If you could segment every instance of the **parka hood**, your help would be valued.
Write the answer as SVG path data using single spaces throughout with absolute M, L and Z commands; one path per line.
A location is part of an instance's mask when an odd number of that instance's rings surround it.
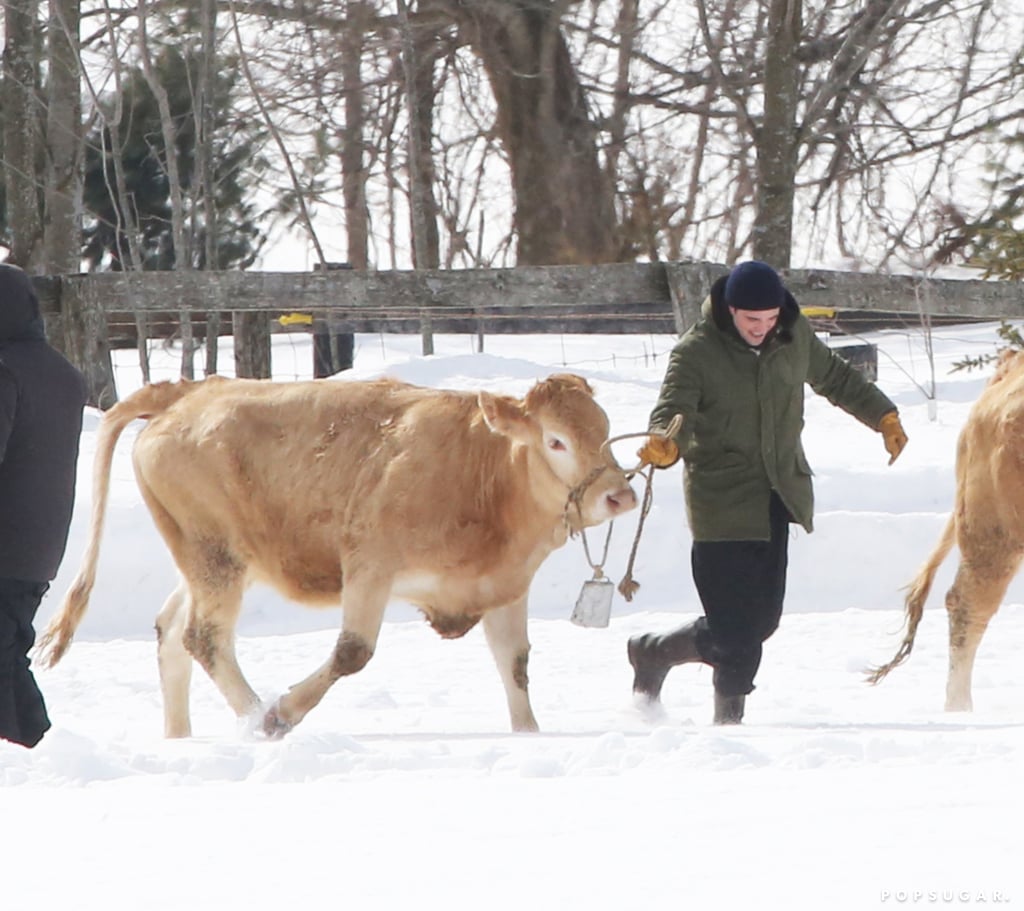
M 728 276 L 721 276 L 712 286 L 709 297 L 711 317 L 719 330 L 740 339 L 725 299 L 725 287 Z M 800 307 L 791 293 L 786 289 L 777 324 L 766 341 L 775 338 L 782 342 L 789 342 L 792 337 L 792 329 L 800 315 Z
M 30 278 L 21 268 L 0 262 L 0 343 L 12 340 L 45 338 L 44 326 L 40 311 L 39 303 Z

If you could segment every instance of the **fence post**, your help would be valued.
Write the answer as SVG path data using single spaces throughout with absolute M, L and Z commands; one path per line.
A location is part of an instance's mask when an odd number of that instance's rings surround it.
M 324 317 L 314 316 L 312 327 L 313 351 L 313 378 L 325 378 L 352 368 L 354 363 L 354 334 L 346 331 L 338 331 L 335 327 L 335 320 L 328 315 Z
M 729 269 L 706 263 L 665 263 L 665 269 L 677 334 L 681 334 L 699 320 L 702 303 L 709 293 L 712 285 L 719 276 L 727 273 Z
M 352 368 L 354 364 L 354 334 L 341 319 L 334 316 L 333 311 L 328 310 L 319 314 L 314 312 L 312 325 L 313 343 L 313 360 L 314 378 L 324 378 Z M 349 262 L 327 262 L 315 264 L 314 271 L 321 272 L 347 270 L 351 271 L 353 267 Z
M 262 311 L 234 311 L 232 319 L 233 329 L 236 377 L 266 379 L 271 377 L 272 364 L 271 359 L 270 313 Z
M 106 410 L 118 401 L 108 336 L 106 316 L 101 307 L 84 290 L 84 283 L 66 280 L 63 276 L 59 283 L 60 306 L 64 333 L 64 349 L 69 359 L 85 375 L 88 392 L 88 404 Z
M 434 354 L 434 343 L 431 314 L 429 308 L 422 308 L 420 313 L 422 348 L 422 355 L 429 356 Z

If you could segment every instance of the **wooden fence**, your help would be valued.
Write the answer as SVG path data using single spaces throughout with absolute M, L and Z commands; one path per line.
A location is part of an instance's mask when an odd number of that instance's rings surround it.
M 356 332 L 421 333 L 427 341 L 432 333 L 680 333 L 694 322 L 713 281 L 728 271 L 726 266 L 708 263 L 632 263 L 585 266 L 522 267 L 490 270 L 390 271 L 345 270 L 307 273 L 193 272 L 99 273 L 35 278 L 49 337 L 86 373 L 93 403 L 105 408 L 117 400 L 110 354 L 112 328 L 134 323 L 134 314 L 145 314 L 150 324 L 166 328 L 186 313 L 200 336 L 211 314 L 227 315 L 224 326 L 252 314 L 281 315 L 299 311 L 330 322 L 333 331 Z M 973 280 L 952 280 L 816 270 L 792 270 L 785 282 L 802 306 L 836 310 L 835 327 L 877 324 L 879 316 L 905 315 L 908 322 L 1024 318 L 1024 294 L 1019 284 Z

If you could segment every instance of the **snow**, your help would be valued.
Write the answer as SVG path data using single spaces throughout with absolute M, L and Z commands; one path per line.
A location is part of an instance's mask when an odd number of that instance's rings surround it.
M 930 371 L 919 332 L 878 333 L 881 387 L 898 403 L 911 443 L 890 468 L 879 436 L 808 392 L 805 445 L 816 474 L 816 532 L 792 532 L 787 613 L 768 645 L 744 726 L 711 726 L 711 673 L 706 667 L 679 667 L 668 677 L 661 714 L 642 713 L 632 701 L 625 643 L 631 633 L 677 626 L 700 611 L 690 578 L 679 468 L 659 473 L 634 573 L 642 587 L 632 604 L 617 597 L 608 629 L 580 629 L 567 620 L 589 568 L 578 540 L 552 556 L 537 575 L 531 594 L 531 694 L 541 734 L 510 734 L 502 689 L 479 628 L 457 642 L 443 641 L 405 604 L 391 606 L 376 656 L 363 672 L 339 682 L 316 710 L 283 741 L 266 742 L 237 721 L 201 670 L 193 676 L 193 739 L 165 741 L 152 623 L 174 580 L 173 566 L 139 499 L 130 468 L 132 425 L 119 444 L 97 588 L 72 650 L 55 670 L 37 670 L 55 726 L 33 752 L 0 742 L 2 906 L 107 911 L 441 906 L 460 909 L 849 909 L 1002 906 L 1024 902 L 1024 878 L 1018 858 L 1024 747 L 1024 689 L 1017 656 L 1024 641 L 1024 587 L 1016 581 L 979 651 L 972 714 L 943 713 L 947 630 L 941 600 L 955 566 L 955 552 L 940 573 L 910 661 L 877 688 L 863 684 L 863 668 L 891 657 L 902 633 L 901 589 L 934 546 L 952 501 L 955 438 L 986 375 L 948 372 L 955 360 L 995 349 L 995 325 L 936 330 L 937 403 L 924 398 Z M 523 393 L 537 377 L 568 368 L 590 379 L 617 435 L 643 431 L 673 341 L 670 337 L 488 337 L 482 354 L 468 337 L 438 337 L 434 357 L 418 356 L 419 338 L 358 336 L 355 370 L 339 382 L 386 373 L 426 385 Z M 301 609 L 266 591 L 253 591 L 239 628 L 239 660 L 256 689 L 269 700 L 321 663 L 336 638 L 339 612 Z M 57 608 L 84 547 L 97 413 L 86 415 L 78 496 L 67 559 L 36 621 L 40 629 Z M 308 377 L 312 358 L 306 335 L 275 338 L 275 376 Z M 616 582 L 622 576 L 636 526 L 634 513 L 616 523 L 605 570 Z M 138 384 L 132 352 L 118 352 L 121 394 Z M 631 467 L 637 439 L 616 444 L 621 462 Z M 160 352 L 156 378 L 174 373 L 171 355 Z M 605 535 L 591 531 L 591 553 L 599 554 Z

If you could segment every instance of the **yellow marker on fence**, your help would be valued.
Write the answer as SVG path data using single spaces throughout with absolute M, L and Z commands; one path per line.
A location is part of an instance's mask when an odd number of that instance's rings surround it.
M 839 311 L 835 308 L 823 307 L 802 307 L 801 310 L 804 316 L 810 319 L 820 318 L 834 319 Z
M 289 313 L 281 315 L 278 319 L 279 324 L 284 327 L 296 325 L 312 325 L 313 321 L 312 315 L 298 312 Z

